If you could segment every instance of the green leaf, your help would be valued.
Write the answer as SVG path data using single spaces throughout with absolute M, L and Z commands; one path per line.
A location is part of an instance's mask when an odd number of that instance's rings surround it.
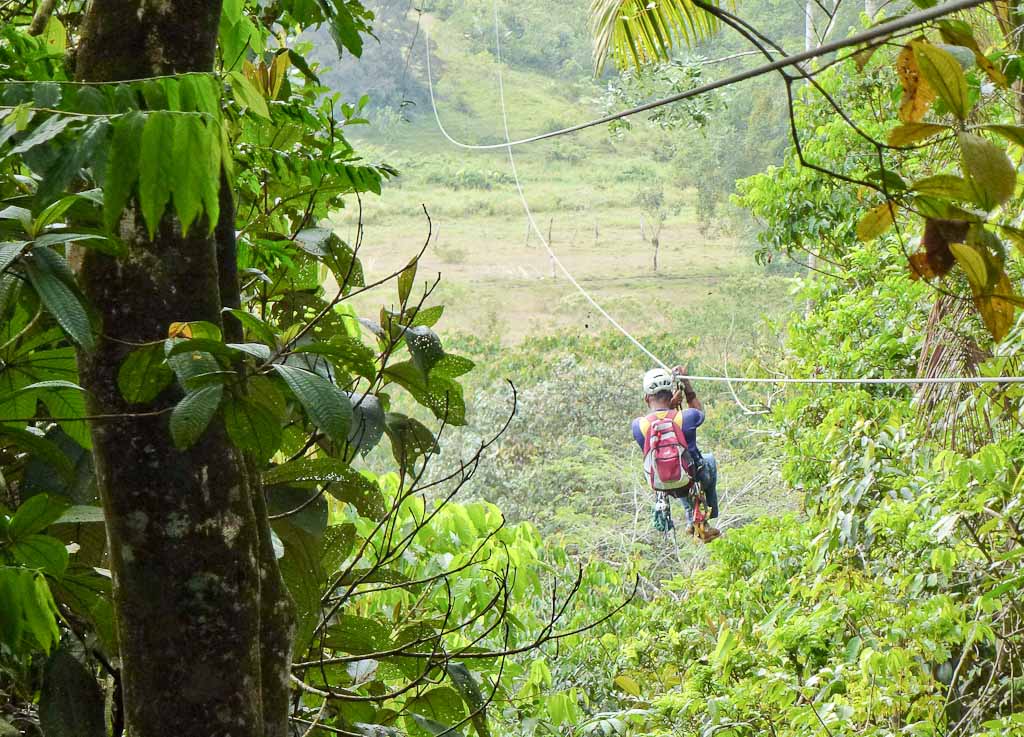
M 353 404 L 353 420 L 347 443 L 353 456 L 357 452 L 365 455 L 371 451 L 381 440 L 385 431 L 385 415 L 380 400 L 374 395 L 364 395 L 359 398 L 352 396 Z
M 240 71 L 235 70 L 228 75 L 234 96 L 238 104 L 263 118 L 271 119 L 265 98 L 251 81 Z
M 343 369 L 352 371 L 362 377 L 372 381 L 376 378 L 377 372 L 374 351 L 359 340 L 345 335 L 333 335 L 328 343 L 317 342 L 295 347 L 293 353 L 311 353 L 324 356 L 331 359 Z
M 224 19 L 231 24 L 237 23 L 240 19 L 244 8 L 244 4 L 243 0 L 225 0 L 222 11 Z
M 275 363 L 273 368 L 291 389 L 313 423 L 333 440 L 344 441 L 347 437 L 352 418 L 352 409 L 349 397 L 331 382 L 318 375 L 300 368 Z
M 440 451 L 432 431 L 416 419 L 397 413 L 386 413 L 385 418 L 385 428 L 391 442 L 393 454 L 397 462 L 404 468 L 415 463 L 419 458 Z
M 50 117 L 23 139 L 9 151 L 8 155 L 22 154 L 57 137 L 70 125 L 77 122 L 81 122 L 83 118 L 76 116 L 55 114 Z
M 960 132 L 958 136 L 962 157 L 962 163 L 965 174 L 974 185 L 983 206 L 989 210 L 1013 197 L 1016 185 L 1016 170 L 1005 151 L 984 138 L 968 133 Z
M 414 257 L 399 275 L 397 281 L 399 302 L 402 306 L 406 305 L 411 294 L 412 290 L 414 284 L 418 266 L 418 259 Z
M 175 210 L 185 234 L 203 210 L 202 188 L 204 179 L 216 178 L 219 182 L 219 166 L 213 167 L 208 159 L 211 148 L 210 141 L 212 134 L 198 115 L 185 115 L 178 118 L 175 127 L 171 153 L 177 162 L 176 176 L 172 184 L 172 194 Z M 215 219 L 210 225 L 216 224 Z
M 138 166 L 139 178 L 139 205 L 151 239 L 153 238 L 171 197 L 171 187 L 176 178 L 175 163 L 171 143 L 175 138 L 176 116 L 170 112 L 156 111 L 147 114 L 142 133 Z
M 943 132 L 951 130 L 948 126 L 928 123 L 913 122 L 901 124 L 889 132 L 888 145 L 896 147 L 908 146 Z
M 106 150 L 106 142 L 110 129 L 110 124 L 105 120 L 97 120 L 89 125 L 69 146 L 65 147 L 61 153 L 45 171 L 36 191 L 35 200 L 35 207 L 48 204 L 60 197 L 71 187 L 72 183 L 80 174 L 82 168 L 90 163 L 98 153 Z
M 959 62 L 950 52 L 926 42 L 914 42 L 912 45 L 919 70 L 931 87 L 950 109 L 961 121 L 966 119 L 971 107 L 966 78 Z
M 26 429 L 0 426 L 0 438 L 30 453 L 32 461 L 43 463 L 55 470 L 63 482 L 70 482 L 74 477 L 75 471 L 67 456 L 51 441 Z
M 55 522 L 55 524 L 72 524 L 105 523 L 105 518 L 102 507 L 90 505 L 75 505 L 68 508 Z
M 386 512 L 384 497 L 378 485 L 343 461 L 335 458 L 301 458 L 294 461 L 275 467 L 264 474 L 265 485 L 272 486 L 297 483 L 329 484 L 328 491 L 336 499 L 352 504 L 362 516 L 377 520 L 382 519 Z
M 95 344 L 90 321 L 85 308 L 76 290 L 66 282 L 60 266 L 64 262 L 59 255 L 47 248 L 35 248 L 21 260 L 27 276 L 37 294 L 47 310 L 64 330 L 83 350 L 92 351 Z
M 887 201 L 870 209 L 860 220 L 857 225 L 856 231 L 858 239 L 865 241 L 873 240 L 888 230 L 894 223 L 894 206 Z
M 170 430 L 174 444 L 180 450 L 186 449 L 199 440 L 217 411 L 223 395 L 223 385 L 213 384 L 189 393 L 175 406 L 170 418 Z
M 22 571 L 20 578 L 20 594 L 23 615 L 27 629 L 32 633 L 37 643 L 48 653 L 51 647 L 60 641 L 60 631 L 57 624 L 57 609 L 45 575 L 32 571 Z
M 438 419 L 444 420 L 451 425 L 460 426 L 465 424 L 465 404 L 461 385 L 435 368 L 426 382 L 421 371 L 410 361 L 389 365 L 384 371 L 384 375 L 407 390 L 417 402 L 431 410 Z
M 356 535 L 356 526 L 350 523 L 328 526 L 322 536 L 320 557 L 322 569 L 329 576 L 340 570 L 342 565 L 353 551 Z
M 6 271 L 14 261 L 18 258 L 28 245 L 29 241 L 15 241 L 0 244 L 0 273 Z
M 65 646 L 56 650 L 46 664 L 39 704 L 39 718 L 43 733 L 47 737 L 106 737 L 104 696 L 93 674 L 73 656 Z
M 272 351 L 268 346 L 261 343 L 230 343 L 225 345 L 230 349 L 245 354 L 254 358 L 261 362 L 266 362 L 270 360 L 272 355 Z
M 446 686 L 442 686 L 432 689 L 417 697 L 406 702 L 406 710 L 416 718 L 416 725 L 434 735 L 446 734 L 451 735 L 458 734 L 456 730 L 444 725 L 453 725 L 462 722 L 466 717 L 466 711 L 462 698 L 456 690 Z
M 66 500 L 44 494 L 37 494 L 23 502 L 18 508 L 8 524 L 7 533 L 10 540 L 17 542 L 30 536 L 42 532 L 48 527 L 59 519 L 69 505 Z
M 968 182 L 960 176 L 940 174 L 923 179 L 911 185 L 911 190 L 923 195 L 947 198 L 970 202 L 974 200 L 974 191 Z
M 423 716 L 419 714 L 412 714 L 412 722 L 424 732 L 433 737 L 463 737 L 462 733 L 454 727 L 439 722 Z
M 262 462 L 271 458 L 281 445 L 282 437 L 281 421 L 266 406 L 240 398 L 231 398 L 225 403 L 224 410 L 225 427 L 232 442 L 235 446 L 253 455 L 257 461 Z
M 171 384 L 175 376 L 165 358 L 163 344 L 155 344 L 133 350 L 123 362 L 118 372 L 118 386 L 124 398 L 129 402 L 135 404 L 149 403 Z
M 103 190 L 104 206 L 104 221 L 108 231 L 116 233 L 123 210 L 126 206 L 139 178 L 139 165 L 143 131 L 146 121 L 146 115 L 137 110 L 115 120 Z
M 328 628 L 328 647 L 346 653 L 357 655 L 367 655 L 389 649 L 391 628 L 374 619 L 350 614 L 343 614 L 338 617 L 338 622 Z
M 445 355 L 440 338 L 433 331 L 426 327 L 411 327 L 405 330 L 406 343 L 414 364 L 420 369 L 425 377 L 429 375 L 432 369 Z
M 465 665 L 459 662 L 448 662 L 445 667 L 447 673 L 453 684 L 462 697 L 468 708 L 475 729 L 479 737 L 489 737 L 489 729 L 487 723 L 485 708 L 487 703 L 477 680 Z
M 59 540 L 48 535 L 40 534 L 34 534 L 21 537 L 10 547 L 10 552 L 17 561 L 28 568 L 39 570 L 49 575 L 58 577 L 64 574 L 68 564 L 68 552 L 64 544 Z

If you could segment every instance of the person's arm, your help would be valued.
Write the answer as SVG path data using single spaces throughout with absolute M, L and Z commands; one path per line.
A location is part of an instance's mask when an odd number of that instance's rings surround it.
M 683 385 L 682 392 L 675 392 L 672 401 L 673 408 L 681 408 L 684 397 L 688 407 L 703 412 L 703 406 L 696 393 L 689 379 L 683 377 Z M 674 369 L 674 373 L 679 374 L 683 374 L 684 370 L 681 366 Z

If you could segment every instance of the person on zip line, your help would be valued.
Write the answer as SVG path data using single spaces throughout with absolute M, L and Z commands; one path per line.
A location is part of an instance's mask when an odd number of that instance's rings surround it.
M 701 485 L 713 519 L 718 517 L 717 478 L 717 464 L 712 453 L 701 453 L 697 443 L 697 429 L 705 420 L 703 406 L 687 377 L 682 379 L 681 390 L 672 374 L 683 375 L 682 367 L 676 367 L 673 373 L 661 368 L 650 369 L 643 377 L 643 395 L 650 412 L 632 421 L 632 435 L 644 454 L 644 473 L 654 492 L 661 492 L 681 502 L 687 512 L 688 534 L 693 535 L 694 510 L 688 492 L 693 482 L 698 481 Z M 706 527 L 702 540 L 709 542 L 722 534 L 716 527 Z M 682 408 L 684 398 L 687 406 Z

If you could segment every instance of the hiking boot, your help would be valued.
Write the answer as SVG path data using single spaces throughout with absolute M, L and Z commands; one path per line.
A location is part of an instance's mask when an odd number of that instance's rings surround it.
M 708 543 L 720 537 L 722 533 L 719 529 L 712 527 L 706 527 L 703 533 L 702 539 L 704 543 Z
M 688 524 L 686 529 L 686 533 L 689 537 L 694 535 L 694 526 L 692 523 Z

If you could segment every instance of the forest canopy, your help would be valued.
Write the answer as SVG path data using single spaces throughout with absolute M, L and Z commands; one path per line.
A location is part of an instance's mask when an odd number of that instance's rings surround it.
M 0 0 L 0 735 L 363 737 L 924 735 L 987 737 L 1021 734 L 1024 451 L 1021 166 L 1024 149 L 1020 9 L 1016 2 L 861 4 L 760 1 L 738 6 L 695 0 L 488 3 L 351 0 L 132 4 L 103 0 Z M 720 458 L 724 536 L 705 548 L 679 531 L 656 529 L 630 421 L 643 410 L 638 384 L 649 360 L 636 345 L 722 383 L 695 381 L 705 419 L 699 443 Z M 535 209 L 551 220 L 525 240 L 516 187 L 530 217 L 530 190 L 498 160 L 441 150 L 419 57 L 424 23 L 434 35 L 441 101 L 468 132 L 496 141 L 493 68 L 530 87 L 514 100 L 547 129 L 687 90 L 802 50 L 809 56 L 743 88 L 728 87 L 539 148 L 497 151 L 537 179 Z M 612 330 L 553 268 L 535 277 L 538 235 L 586 273 L 580 280 L 637 333 Z M 536 304 L 533 320 L 514 341 L 504 315 Z M 499 293 L 487 331 L 473 327 L 495 282 Z M 581 328 L 565 329 L 552 318 L 567 312 Z

